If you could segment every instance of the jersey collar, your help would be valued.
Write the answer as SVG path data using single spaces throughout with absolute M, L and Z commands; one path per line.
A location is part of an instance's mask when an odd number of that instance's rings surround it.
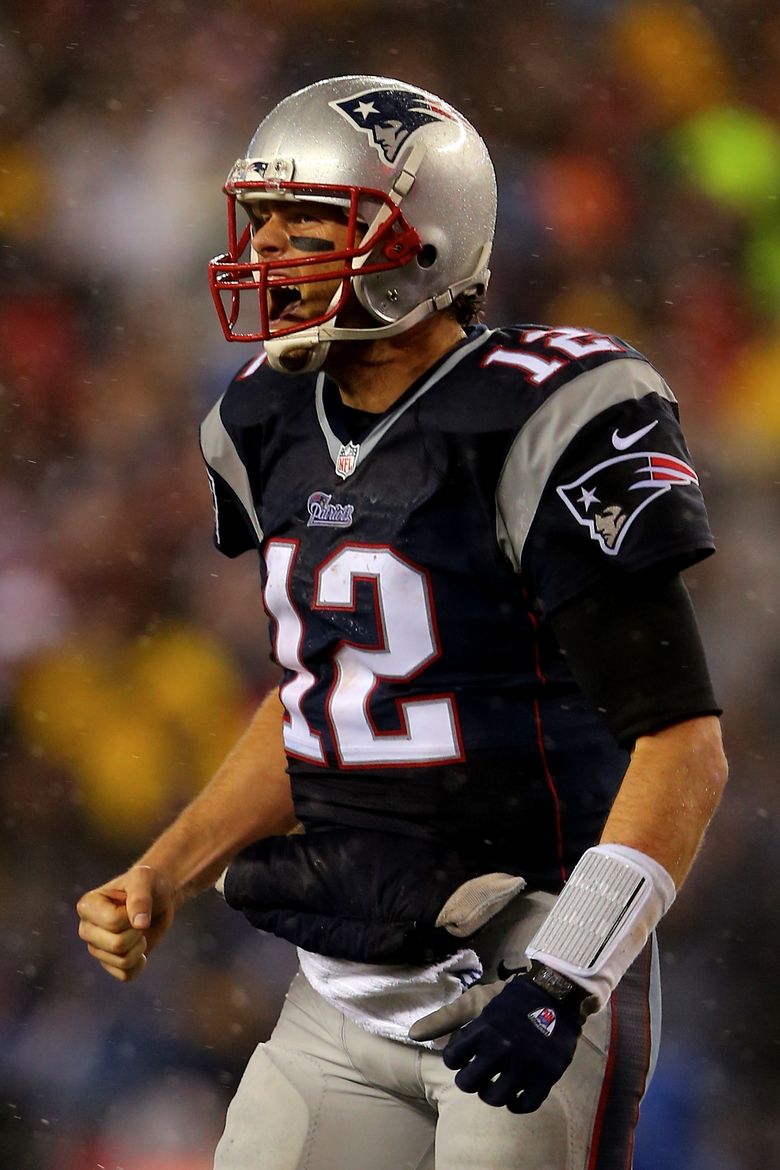
M 429 373 L 424 375 L 417 385 L 409 388 L 387 412 L 377 415 L 379 421 L 359 444 L 349 444 L 352 454 L 350 475 L 366 459 L 399 418 L 423 395 L 452 371 L 462 361 L 487 341 L 494 331 L 478 325 L 448 356 Z M 326 442 L 331 459 L 336 467 L 344 450 L 344 443 L 332 426 L 326 406 L 327 397 L 325 372 L 319 372 L 315 387 L 315 402 L 318 421 Z

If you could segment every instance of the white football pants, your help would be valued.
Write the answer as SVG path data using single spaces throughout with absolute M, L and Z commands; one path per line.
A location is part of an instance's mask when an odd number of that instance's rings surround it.
M 660 1023 L 660 996 L 657 954 L 654 939 L 627 973 L 606 1008 L 588 1020 L 571 1065 L 538 1112 L 520 1116 L 488 1105 L 454 1087 L 454 1073 L 445 1067 L 439 1053 L 373 1035 L 347 1019 L 315 992 L 300 973 L 295 976 L 273 1035 L 254 1052 L 229 1109 L 225 1131 L 217 1148 L 214 1170 L 630 1170 L 634 1131 L 641 1099 L 654 1066 Z M 520 895 L 480 933 L 478 949 L 488 981 L 496 979 L 495 967 L 501 959 L 508 968 L 522 966 L 525 946 L 554 899 L 544 894 Z

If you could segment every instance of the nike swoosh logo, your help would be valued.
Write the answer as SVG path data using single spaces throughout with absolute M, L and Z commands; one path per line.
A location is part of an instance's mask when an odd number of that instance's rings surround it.
M 528 969 L 523 966 L 516 968 L 507 968 L 502 960 L 500 960 L 497 966 L 497 972 L 498 976 L 501 981 L 506 981 L 516 974 L 524 972 Z
M 619 436 L 617 429 L 612 433 L 612 443 L 616 450 L 625 450 L 632 446 L 651 431 L 657 424 L 658 420 L 655 420 L 647 425 L 625 436 Z

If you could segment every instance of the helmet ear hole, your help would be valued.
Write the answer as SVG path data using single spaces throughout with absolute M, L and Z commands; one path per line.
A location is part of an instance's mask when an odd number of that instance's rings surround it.
M 429 243 L 424 245 L 417 257 L 417 263 L 420 268 L 426 269 L 432 267 L 436 261 L 438 254 L 437 250 L 434 245 Z

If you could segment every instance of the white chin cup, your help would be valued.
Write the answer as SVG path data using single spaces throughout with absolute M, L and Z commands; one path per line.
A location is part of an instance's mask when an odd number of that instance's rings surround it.
M 319 370 L 325 362 L 331 343 L 320 341 L 319 330 L 310 330 L 276 339 L 268 339 L 263 343 L 269 365 L 276 371 L 290 375 L 310 373 Z

